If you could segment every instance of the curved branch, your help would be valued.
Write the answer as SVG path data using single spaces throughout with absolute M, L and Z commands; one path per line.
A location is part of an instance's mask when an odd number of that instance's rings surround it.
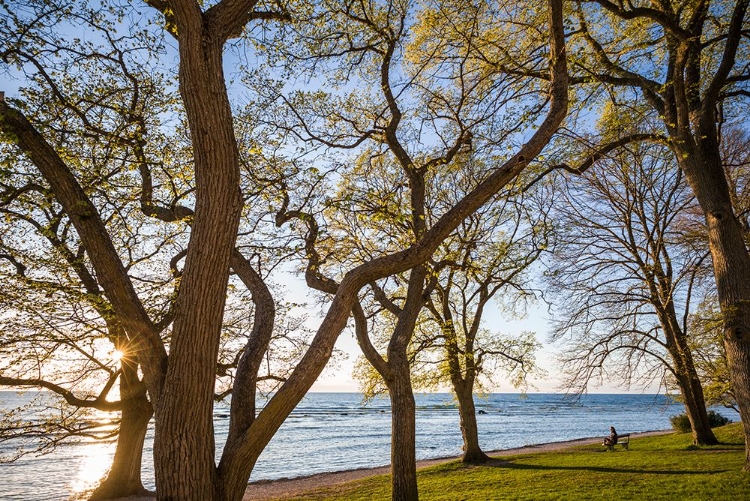
M 520 191 L 525 192 L 547 175 L 556 170 L 564 170 L 573 174 L 581 175 L 595 163 L 604 158 L 611 152 L 619 148 L 635 142 L 645 141 L 660 142 L 664 143 L 668 142 L 668 138 L 660 134 L 645 133 L 641 134 L 634 134 L 628 135 L 601 146 L 597 148 L 576 167 L 572 167 L 564 163 L 555 165 L 547 169 L 537 176 Z
M 704 109 L 704 113 L 713 113 L 719 96 L 727 81 L 728 76 L 735 64 L 737 53 L 741 38 L 743 25 L 750 0 L 739 0 L 735 5 L 729 27 L 720 65 L 706 91 Z
M 55 196 L 70 218 L 87 252 L 101 285 L 132 341 L 154 400 L 158 400 L 167 362 L 166 350 L 131 282 L 96 208 L 64 161 L 42 135 L 19 110 L 12 108 L 3 99 L 0 103 L 0 129 L 15 138 L 16 144 L 31 160 L 49 184 Z
M 594 2 L 598 4 L 608 11 L 625 20 L 630 20 L 640 18 L 651 19 L 660 25 L 668 31 L 674 36 L 681 39 L 686 39 L 690 37 L 690 33 L 685 30 L 673 19 L 664 12 L 656 9 L 645 7 L 635 7 L 629 2 L 629 9 L 623 9 L 622 2 L 616 4 L 608 0 L 581 0 L 586 3 Z
M 255 11 L 254 8 L 258 5 L 258 0 L 224 0 L 209 8 L 204 15 L 207 25 L 212 32 L 214 32 L 222 43 L 229 39 L 239 37 L 248 23 L 253 20 L 274 20 L 291 21 L 291 15 L 284 9 L 278 12 L 268 11 Z
M 258 373 L 272 336 L 275 321 L 276 307 L 273 296 L 262 278 L 253 268 L 250 263 L 236 248 L 230 257 L 230 265 L 240 279 L 251 292 L 255 306 L 253 322 L 253 327 L 238 363 L 232 396 L 232 409 L 229 430 L 230 435 L 238 434 L 246 431 L 255 419 L 255 402 Z
M 91 408 L 103 411 L 109 412 L 122 410 L 128 402 L 127 400 L 111 401 L 107 401 L 104 397 L 106 391 L 94 400 L 78 398 L 73 392 L 54 383 L 41 379 L 29 379 L 0 376 L 0 385 L 9 386 L 18 386 L 44 388 L 53 392 L 61 396 L 72 406 L 82 408 Z M 116 379 L 119 375 L 119 371 L 112 376 L 111 380 Z M 114 381 L 106 385 L 105 388 L 111 388 Z
M 367 321 L 366 316 L 358 299 L 353 303 L 352 312 L 355 322 L 355 332 L 358 343 L 365 357 L 381 376 L 385 378 L 390 372 L 390 365 L 385 361 L 372 344 L 368 334 Z

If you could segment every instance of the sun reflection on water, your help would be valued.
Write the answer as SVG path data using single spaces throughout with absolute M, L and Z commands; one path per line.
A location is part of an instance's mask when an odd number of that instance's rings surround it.
M 93 442 L 83 443 L 76 447 L 80 452 L 77 463 L 78 463 L 77 471 L 70 481 L 69 488 L 76 498 L 80 498 L 82 494 L 89 493 L 96 488 L 108 471 L 111 465 L 114 453 L 115 446 L 114 442 Z

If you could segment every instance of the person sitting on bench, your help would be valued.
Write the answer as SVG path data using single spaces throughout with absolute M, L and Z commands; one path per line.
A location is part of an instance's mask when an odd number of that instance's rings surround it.
M 618 436 L 616 431 L 614 427 L 610 426 L 610 435 L 604 439 L 603 445 L 610 447 L 615 445 L 616 443 L 617 445 Z

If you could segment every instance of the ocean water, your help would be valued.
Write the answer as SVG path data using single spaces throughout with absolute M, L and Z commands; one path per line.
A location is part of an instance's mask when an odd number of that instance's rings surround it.
M 250 480 L 290 478 L 326 472 L 387 465 L 390 461 L 390 405 L 386 396 L 364 404 L 361 395 L 352 393 L 312 393 L 307 396 L 292 413 L 261 456 Z M 494 394 L 475 398 L 481 446 L 486 451 L 500 450 L 535 444 L 607 435 L 609 426 L 614 426 L 621 433 L 670 429 L 669 417 L 683 412 L 683 407 L 663 396 L 623 394 L 591 394 L 573 398 L 558 394 L 535 394 L 524 396 L 516 394 Z M 59 447 L 54 453 L 38 457 L 26 456 L 12 464 L 0 464 L 0 499 L 18 501 L 75 499 L 77 494 L 95 486 L 110 464 L 114 449 L 114 442 L 86 442 Z M 417 459 L 425 459 L 460 455 L 462 443 L 456 404 L 450 394 L 417 394 Z M 228 406 L 218 403 L 215 409 L 217 460 L 228 425 Z M 155 487 L 151 461 L 153 436 L 149 433 L 144 453 L 143 478 L 148 488 Z M 0 395 L 0 412 L 29 398 L 4 390 Z M 714 408 L 736 422 L 739 416 L 731 410 Z M 12 443 L 0 444 L 0 455 L 6 455 L 14 448 Z

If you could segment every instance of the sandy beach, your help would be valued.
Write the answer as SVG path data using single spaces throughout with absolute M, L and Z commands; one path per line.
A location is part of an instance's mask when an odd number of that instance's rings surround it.
M 264 501 L 279 500 L 292 496 L 296 496 L 317 488 L 336 485 L 372 476 L 389 473 L 390 466 L 379 467 L 317 474 L 310 476 L 290 479 L 266 480 L 249 483 L 243 501 Z M 568 441 L 531 445 L 520 448 L 486 452 L 494 458 L 526 453 L 555 451 L 571 446 L 595 444 L 601 443 L 603 437 L 592 437 Z M 417 468 L 423 468 L 460 459 L 458 456 L 418 461 Z M 632 440 L 640 437 L 672 433 L 671 429 L 630 434 Z M 154 497 L 132 496 L 127 498 L 121 498 L 115 501 L 152 501 Z

